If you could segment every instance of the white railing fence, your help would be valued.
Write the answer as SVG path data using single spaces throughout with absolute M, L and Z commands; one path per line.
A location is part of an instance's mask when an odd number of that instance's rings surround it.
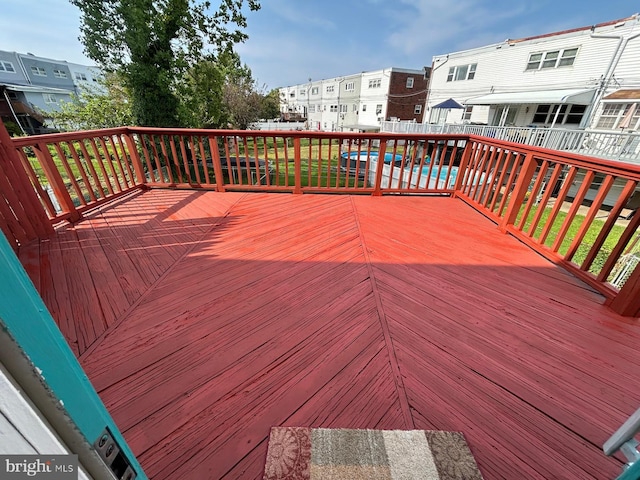
M 572 130 L 552 128 L 516 127 L 503 127 L 483 125 L 459 124 L 449 124 L 439 125 L 410 122 L 381 122 L 381 132 L 390 133 L 413 133 L 432 134 L 436 133 L 451 134 L 471 134 L 545 148 L 575 152 L 584 155 L 633 163 L 640 164 L 640 133 L 609 132 L 590 130 Z

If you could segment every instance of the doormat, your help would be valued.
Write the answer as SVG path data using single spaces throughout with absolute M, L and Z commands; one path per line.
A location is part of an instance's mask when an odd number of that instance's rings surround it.
M 309 479 L 336 480 L 411 480 L 416 479 L 437 480 L 481 480 L 482 476 L 462 433 L 458 432 L 413 430 L 408 431 L 398 430 L 317 429 L 298 427 L 273 427 L 271 431 L 263 480 L 305 480 Z

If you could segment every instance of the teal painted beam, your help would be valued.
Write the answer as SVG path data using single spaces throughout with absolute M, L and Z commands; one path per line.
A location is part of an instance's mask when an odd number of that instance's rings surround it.
M 640 461 L 636 461 L 622 472 L 621 476 L 618 476 L 616 480 L 640 480 Z
M 0 326 L 10 334 L 41 374 L 54 396 L 61 401 L 64 408 L 91 445 L 102 432 L 105 426 L 108 426 L 141 480 L 147 478 L 142 469 L 64 338 L 4 235 L 0 234 Z

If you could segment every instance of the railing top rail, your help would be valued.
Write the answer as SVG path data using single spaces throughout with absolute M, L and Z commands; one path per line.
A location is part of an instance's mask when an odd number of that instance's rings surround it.
M 203 135 L 249 137 L 280 137 L 297 138 L 383 140 L 395 139 L 416 140 L 441 140 L 445 141 L 472 140 L 522 153 L 530 153 L 561 162 L 610 174 L 622 175 L 628 178 L 640 181 L 640 165 L 628 163 L 617 160 L 609 160 L 582 155 L 575 152 L 555 150 L 467 133 L 422 133 L 384 132 L 380 133 L 342 132 L 242 130 L 211 129 L 168 128 L 146 127 L 122 127 L 118 128 L 38 135 L 27 137 L 17 137 L 12 139 L 15 146 L 20 147 L 30 146 L 42 142 L 48 143 L 53 142 L 79 140 L 86 138 L 130 133 L 151 134 Z
M 49 143 L 53 142 L 79 140 L 93 137 L 115 135 L 127 133 L 129 127 L 118 127 L 118 128 L 91 130 L 87 130 L 74 132 L 67 132 L 37 135 L 22 137 L 12 137 L 12 141 L 15 146 L 20 147 L 30 146 L 42 142 Z
M 499 146 L 516 152 L 527 153 L 533 153 L 545 158 L 609 174 L 619 175 L 640 181 L 640 165 L 614 160 L 610 160 L 586 156 L 578 153 L 566 151 L 561 151 L 535 146 L 523 144 L 481 136 L 480 135 L 470 134 L 467 138 L 474 141 L 481 142 L 485 144 Z
M 435 134 L 392 132 L 373 133 L 361 132 L 325 132 L 306 130 L 299 131 L 277 130 L 244 130 L 210 129 L 170 128 L 144 127 L 127 127 L 127 130 L 132 133 L 158 133 L 171 134 L 198 135 L 239 136 L 239 137 L 248 136 L 269 136 L 299 138 L 325 138 L 329 139 L 344 138 L 378 139 L 405 138 L 419 140 L 424 139 L 425 135 L 438 139 L 463 140 L 468 140 L 468 135 L 459 133 L 445 134 Z

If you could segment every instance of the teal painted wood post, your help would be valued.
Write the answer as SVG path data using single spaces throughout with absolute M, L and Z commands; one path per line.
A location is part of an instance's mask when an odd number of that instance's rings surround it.
M 90 444 L 94 443 L 107 425 L 118 443 L 138 474 L 137 480 L 147 479 L 142 469 L 64 338 L 23 268 L 4 235 L 0 234 L 0 328 L 5 329 L 17 343 L 35 367 L 39 369 L 47 385 Z
M 616 478 L 616 480 L 640 480 L 640 461 L 636 461 L 631 465 L 625 468 L 621 475 Z

